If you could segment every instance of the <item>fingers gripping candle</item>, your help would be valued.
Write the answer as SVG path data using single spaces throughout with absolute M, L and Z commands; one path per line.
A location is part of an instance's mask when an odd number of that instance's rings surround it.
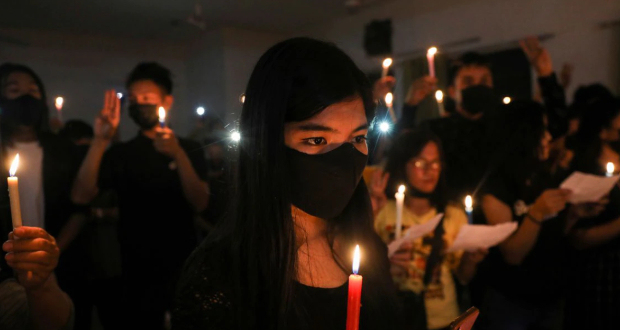
M 9 175 L 11 175 L 7 178 L 8 184 L 9 194 L 13 228 L 22 227 L 22 222 L 20 202 L 18 184 L 18 177 L 16 176 L 16 172 L 19 162 L 19 154 L 17 154 L 14 159 L 10 168 Z

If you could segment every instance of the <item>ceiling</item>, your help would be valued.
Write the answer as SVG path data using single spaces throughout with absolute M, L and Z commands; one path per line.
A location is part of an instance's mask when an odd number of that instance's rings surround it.
M 173 21 L 184 21 L 194 10 L 196 0 L 47 0 L 24 0 L 14 1 L 2 0 L 0 6 L 0 28 L 27 29 L 102 35 L 119 37 L 170 39 L 187 39 L 199 34 L 200 30 L 185 23 L 173 24 Z M 222 26 L 229 26 L 276 32 L 287 32 L 311 24 L 316 24 L 347 13 L 343 0 L 199 0 L 207 23 L 206 28 L 210 29 Z

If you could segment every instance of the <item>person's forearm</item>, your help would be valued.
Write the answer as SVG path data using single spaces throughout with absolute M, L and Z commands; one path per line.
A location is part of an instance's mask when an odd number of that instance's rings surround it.
M 574 230 L 571 236 L 573 245 L 578 249 L 585 249 L 606 243 L 620 235 L 620 218 L 619 218 L 604 224 L 586 229 L 580 229 Z
M 34 290 L 26 290 L 32 321 L 35 329 L 55 330 L 64 328 L 70 320 L 72 305 L 71 300 L 66 293 L 61 290 L 57 284 L 55 277 L 52 274 L 45 284 Z
M 71 195 L 72 201 L 77 204 L 88 204 L 97 195 L 98 191 L 97 183 L 101 162 L 109 142 L 107 139 L 94 139 L 82 164 L 79 170 L 72 188 Z
M 179 176 L 184 194 L 187 199 L 197 212 L 200 212 L 206 209 L 209 199 L 208 185 L 200 179 L 191 163 L 191 162 L 184 150 L 180 150 L 175 160 L 177 164 Z
M 540 230 L 540 224 L 535 223 L 526 217 L 519 226 L 516 232 L 502 243 L 499 246 L 505 261 L 509 264 L 516 265 L 520 265 L 533 248 L 537 240 Z
M 462 285 L 466 285 L 472 280 L 476 273 L 477 269 L 477 264 L 469 261 L 465 259 L 461 259 L 459 266 L 456 271 L 455 274 L 457 278 Z

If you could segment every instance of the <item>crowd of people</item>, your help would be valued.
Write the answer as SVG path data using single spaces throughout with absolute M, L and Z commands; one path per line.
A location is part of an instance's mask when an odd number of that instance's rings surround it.
M 347 55 L 331 43 L 296 37 L 274 45 L 258 61 L 247 85 L 238 130 L 241 138 L 231 142 L 221 120 L 202 116 L 188 139 L 178 137 L 172 128 L 159 121 L 158 108 L 175 112 L 171 71 L 154 62 L 139 63 L 126 77 L 124 98 L 112 90 L 105 91 L 102 109 L 92 125 L 75 119 L 62 123 L 50 115 L 44 84 L 35 72 L 23 64 L 0 64 L 0 158 L 7 169 L 16 154 L 20 154 L 19 183 L 23 227 L 13 228 L 6 180 L 0 180 L 0 234 L 8 239 L 2 247 L 6 253 L 0 261 L 0 329 L 92 329 L 94 311 L 104 329 L 344 329 L 347 310 L 347 292 L 353 247 L 358 244 L 364 253 L 359 272 L 364 276 L 360 329 L 444 329 L 472 304 L 481 310 L 475 329 L 611 329 L 620 306 L 620 189 L 616 186 L 598 202 L 571 203 L 572 191 L 558 187 L 574 171 L 604 176 L 609 161 L 620 168 L 620 100 L 599 83 L 578 88 L 570 105 L 547 50 L 534 38 L 520 43 L 536 74 L 539 96 L 503 103 L 495 91 L 493 69 L 487 56 L 466 52 L 451 64 L 448 94 L 453 104 L 443 116 L 419 122 L 417 115 L 418 105 L 437 90 L 437 79 L 427 75 L 411 83 L 402 111 L 390 132 L 378 131 L 378 104 L 396 83 L 393 77 L 383 77 L 372 83 Z M 517 229 L 497 246 L 464 251 L 449 249 L 467 222 L 484 226 L 516 222 Z M 443 213 L 438 225 L 425 236 L 405 242 L 390 256 L 386 245 L 394 241 L 396 232 L 431 221 Z M 124 109 L 140 130 L 132 140 L 120 142 L 118 129 Z M 406 187 L 402 220 L 394 196 L 401 184 Z M 462 201 L 467 194 L 474 197 L 473 215 L 466 214 Z

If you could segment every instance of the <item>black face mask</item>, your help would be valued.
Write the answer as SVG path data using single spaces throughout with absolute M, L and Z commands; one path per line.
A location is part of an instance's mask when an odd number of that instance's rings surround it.
M 146 104 L 130 103 L 129 108 L 128 106 L 129 115 L 138 126 L 142 129 L 150 129 L 157 125 L 159 119 L 157 110 L 159 106 L 152 104 Z
M 0 109 L 3 121 L 11 125 L 36 126 L 40 125 L 44 115 L 47 111 L 47 107 L 43 101 L 30 95 L 24 95 L 15 99 L 3 101 L 0 105 Z
M 292 204 L 309 214 L 327 220 L 333 219 L 342 213 L 352 197 L 361 179 L 368 157 L 359 151 L 350 143 L 346 143 L 327 153 L 312 155 L 303 153 L 290 148 L 286 148 L 289 168 L 288 178 L 292 188 L 291 194 Z
M 406 191 L 408 196 L 412 197 L 419 198 L 431 199 L 434 195 L 434 191 L 430 193 L 426 193 L 419 190 L 410 184 L 408 182 Z
M 492 112 L 499 104 L 499 98 L 495 94 L 493 89 L 484 85 L 474 85 L 461 91 L 461 95 L 462 101 L 461 105 L 464 110 L 473 115 Z

